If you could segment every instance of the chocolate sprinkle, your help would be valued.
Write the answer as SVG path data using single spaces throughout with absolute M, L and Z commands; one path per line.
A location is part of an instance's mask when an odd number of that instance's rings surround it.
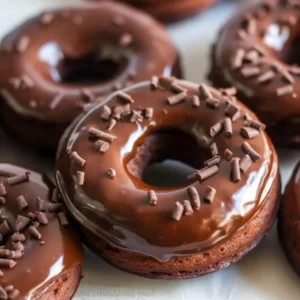
M 223 127 L 223 121 L 220 121 L 214 125 L 210 128 L 210 136 L 213 137 L 214 137 L 222 131 Z
M 231 163 L 232 171 L 231 170 L 231 175 L 233 182 L 237 182 L 241 180 L 241 176 L 240 172 L 239 163 L 240 159 L 238 158 L 234 158 Z
M 159 82 L 159 78 L 156 76 L 152 76 L 151 80 L 150 81 L 150 87 L 152 90 L 156 90 L 158 87 Z
M 99 151 L 100 153 L 104 153 L 108 151 L 110 146 L 109 143 L 101 140 L 97 140 L 94 145 L 95 150 Z
M 212 203 L 214 199 L 216 192 L 216 190 L 210 186 L 207 186 L 204 192 L 204 200 L 209 203 Z
M 5 196 L 7 192 L 6 193 L 6 188 L 2 182 L 0 182 L 0 196 Z
M 254 161 L 254 162 L 260 159 L 261 158 L 260 154 L 257 153 L 251 146 L 248 142 L 243 142 L 242 145 L 242 150 L 251 157 L 252 161 Z
M 158 199 L 156 194 L 154 190 L 149 190 L 148 193 L 149 200 L 149 204 L 153 205 L 154 207 L 157 203 Z
M 29 172 L 24 173 L 26 174 L 16 175 L 7 179 L 8 184 L 12 186 L 12 185 L 16 185 L 22 183 L 23 183 L 29 180 Z
M 35 216 L 40 223 L 44 225 L 47 225 L 48 223 L 48 219 L 45 213 L 40 211 L 36 211 L 38 212 L 35 212 Z
M 132 43 L 133 39 L 132 35 L 128 33 L 124 33 L 120 38 L 119 40 L 119 44 L 122 46 L 127 46 Z
M 0 176 L 7 177 L 11 177 L 16 176 L 16 173 L 11 172 L 4 170 L 0 170 Z
M 83 167 L 86 162 L 76 151 L 73 151 L 71 155 L 71 157 L 74 161 L 75 162 L 80 166 Z
M 197 172 L 200 182 L 201 181 L 216 174 L 217 172 L 218 174 L 219 168 L 217 165 L 213 165 L 213 166 L 206 168 L 204 168 L 198 171 Z
M 18 216 L 16 220 L 15 227 L 16 232 L 17 231 L 20 231 L 24 229 L 30 222 L 30 219 L 27 218 L 23 216 L 19 215 Z
M 0 258 L 0 267 L 3 268 L 12 268 L 16 266 L 14 265 L 18 264 L 14 261 L 10 259 L 6 259 Z
M 240 112 L 238 108 L 239 107 L 237 107 L 233 104 L 232 103 L 228 103 L 228 104 L 225 110 L 225 115 L 229 116 L 232 120 L 232 121 L 236 121 L 240 116 Z
M 52 13 L 46 12 L 47 13 L 43 13 L 41 16 L 40 21 L 43 25 L 48 25 L 52 22 L 54 18 L 54 14 Z
M 240 165 L 239 163 L 240 166 L 239 166 L 242 173 L 246 173 L 250 166 L 251 166 L 252 162 L 252 161 L 251 157 L 247 154 L 246 153 L 240 161 Z
M 36 227 L 32 226 L 31 225 L 28 229 L 29 233 L 33 236 L 39 240 L 43 237 L 42 236 L 40 232 L 38 231 Z
M 65 212 L 59 212 L 58 215 L 58 217 L 61 227 L 64 227 L 68 225 L 69 223 L 64 213 Z
M 267 82 L 271 80 L 275 77 L 275 72 L 271 70 L 269 70 L 258 77 L 257 80 L 259 83 L 263 83 Z
M 153 108 L 146 108 L 145 111 L 145 116 L 147 119 L 151 119 L 153 116 Z
M 103 140 L 110 143 L 114 141 L 116 138 L 116 137 L 108 133 L 106 133 L 102 131 L 92 127 L 89 128 L 89 133 L 92 138 L 96 138 L 102 140 Z
M 205 104 L 206 102 L 207 107 L 215 109 L 215 108 L 219 107 L 220 103 L 220 101 L 218 99 L 214 98 L 208 98 L 205 100 Z
M 105 120 L 109 120 L 111 115 L 111 109 L 106 105 L 104 105 L 103 108 L 102 112 L 100 117 Z
M 44 200 L 43 200 L 39 197 L 37 197 L 37 207 L 39 211 L 45 211 L 46 209 L 46 204 Z
M 10 250 L 6 249 L 0 249 L 0 257 L 3 258 L 7 258 L 9 256 L 10 252 Z
M 193 209 L 189 200 L 183 200 L 184 212 L 184 214 L 188 216 L 192 215 L 194 211 L 193 210 Z
M 187 93 L 185 91 L 178 94 L 174 95 L 168 97 L 167 100 L 169 105 L 173 105 L 177 104 L 186 100 Z
M 191 101 L 192 99 L 192 105 L 195 107 L 199 107 L 200 105 L 200 100 L 199 96 L 195 95 L 193 95 Z
M 213 156 L 218 155 L 219 151 L 218 153 L 218 148 L 216 143 L 215 142 L 211 144 L 210 147 L 212 155 Z
M 109 168 L 107 172 L 108 176 L 108 177 L 113 178 L 115 178 L 117 174 L 116 175 L 116 171 L 112 168 Z
M 95 95 L 94 95 L 89 89 L 85 88 L 81 91 L 81 96 L 85 101 L 90 102 L 94 102 L 96 99 Z
M 182 216 L 184 211 L 184 207 L 181 203 L 177 201 L 175 204 L 175 208 L 172 214 L 172 219 L 178 221 L 180 220 Z
M 5 205 L 6 201 L 6 199 L 5 198 L 0 196 L 0 203 L 1 205 Z
M 227 148 L 224 152 L 224 157 L 227 161 L 231 161 L 233 155 L 232 151 L 231 151 L 228 149 Z
M 108 127 L 108 131 L 110 131 L 114 128 L 117 123 L 118 122 L 114 119 L 112 119 L 111 118 L 110 123 Z
M 85 174 L 84 172 L 78 171 L 77 170 L 76 177 L 76 182 L 78 185 L 82 185 L 84 184 Z
M 203 84 L 202 83 L 199 87 L 200 95 L 201 96 L 205 98 L 205 99 L 209 98 L 213 98 L 211 93 L 207 85 Z
M 132 97 L 128 94 L 124 92 L 120 91 L 116 93 L 116 97 L 121 100 L 127 103 L 134 103 L 134 101 Z
M 233 60 L 232 63 L 232 69 L 238 69 L 243 65 L 243 61 L 245 54 L 245 50 L 240 48 L 240 49 L 237 50 L 236 55 L 235 55 Z
M 221 161 L 221 157 L 217 155 L 213 157 L 204 162 L 205 166 L 210 167 L 214 165 L 219 165 L 220 161 Z
M 224 126 L 225 136 L 228 137 L 232 137 L 233 132 L 232 127 L 232 120 L 229 118 L 225 118 L 224 121 Z
M 200 209 L 201 201 L 200 203 L 200 199 L 197 189 L 193 186 L 189 186 L 191 187 L 188 187 L 187 191 L 189 196 L 190 196 L 192 204 L 194 210 L 198 210 Z
M 22 195 L 21 195 L 16 198 L 16 199 L 20 210 L 24 210 L 28 208 L 28 204 L 24 196 Z
M 11 233 L 11 229 L 7 221 L 5 219 L 0 225 L 0 232 L 2 236 L 4 236 L 10 233 Z
M 0 286 L 0 299 L 8 299 L 8 296 L 6 291 Z
M 112 116 L 114 119 L 119 120 L 121 117 L 123 113 L 123 107 L 119 106 L 118 106 L 114 108 Z
M 56 108 L 62 100 L 64 96 L 64 94 L 62 93 L 60 93 L 56 95 L 52 100 L 49 105 L 49 108 L 52 110 L 56 109 Z
M 243 137 L 248 139 L 252 139 L 256 137 L 260 134 L 260 130 L 259 132 L 257 129 L 249 127 L 245 127 L 241 128 L 240 132 Z
M 285 85 L 287 86 L 279 87 L 276 89 L 277 96 L 282 97 L 280 96 L 284 96 L 290 94 L 294 92 L 294 88 L 293 85 Z
M 266 125 L 257 121 L 251 120 L 246 120 L 244 123 L 245 126 L 254 128 L 259 131 L 261 131 L 265 129 L 266 127 Z
M 23 242 L 26 240 L 26 239 L 24 234 L 16 233 L 15 233 L 11 236 L 11 240 L 14 242 L 20 242 L 18 241 Z
M 260 73 L 260 69 L 258 67 L 254 66 L 245 66 L 245 67 L 241 69 L 241 72 L 244 77 L 248 78 L 258 76 Z
M 18 53 L 22 53 L 26 51 L 28 47 L 30 42 L 30 38 L 27 36 L 22 36 L 18 41 L 16 45 L 16 50 Z

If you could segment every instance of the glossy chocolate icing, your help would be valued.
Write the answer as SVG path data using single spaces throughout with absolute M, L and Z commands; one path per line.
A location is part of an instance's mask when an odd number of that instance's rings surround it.
M 214 0 L 191 0 L 187 1 L 177 0 L 148 0 L 144 1 L 136 0 L 124 0 L 122 1 L 146 11 L 157 18 L 164 21 L 176 21 L 196 13 L 203 9 L 207 8 L 215 2 Z
M 148 81 L 123 90 L 136 101 L 130 107 L 134 109 L 152 107 L 154 111 L 153 117 L 137 124 L 119 121 L 110 133 L 117 137 L 111 144 L 109 150 L 103 154 L 96 152 L 89 137 L 88 128 L 93 127 L 107 132 L 108 123 L 100 118 L 104 103 L 111 108 L 121 104 L 113 93 L 106 100 L 84 115 L 72 125 L 61 140 L 57 158 L 56 179 L 66 205 L 71 214 L 84 230 L 88 230 L 114 247 L 145 254 L 162 261 L 178 256 L 197 254 L 212 248 L 219 243 L 224 241 L 246 224 L 260 208 L 276 177 L 278 168 L 277 155 L 267 136 L 263 133 L 248 142 L 261 156 L 260 160 L 252 163 L 251 167 L 238 183 L 230 181 L 231 164 L 224 159 L 224 152 L 227 147 L 238 157 L 244 157 L 240 146 L 245 139 L 240 135 L 240 129 L 243 125 L 242 117 L 246 112 L 253 120 L 257 120 L 256 116 L 243 105 L 236 102 L 242 113 L 241 118 L 233 123 L 233 136 L 227 139 L 223 133 L 211 138 L 209 134 L 210 127 L 224 118 L 225 100 L 221 99 L 220 107 L 215 109 L 208 108 L 202 98 L 200 107 L 193 107 L 191 100 L 174 105 L 167 105 L 167 97 L 174 95 L 171 91 L 162 89 L 152 90 Z M 149 186 L 140 179 L 146 163 L 150 163 L 157 152 L 151 152 L 151 135 L 166 132 L 178 132 L 188 137 L 190 142 L 182 138 L 187 147 L 196 147 L 192 149 L 182 149 L 182 154 L 177 159 L 186 161 L 199 168 L 199 156 L 205 160 L 211 144 L 216 141 L 222 159 L 218 174 L 203 181 L 194 183 L 188 182 L 181 186 L 163 187 Z M 208 185 L 218 190 L 212 204 L 202 203 L 201 208 L 190 216 L 183 216 L 179 222 L 172 220 L 172 212 L 176 202 L 189 198 L 187 191 L 188 186 L 194 186 L 203 200 L 204 190 Z M 150 158 L 145 157 L 145 165 L 138 165 L 134 161 L 142 145 L 147 145 Z M 164 153 L 157 160 L 165 159 L 174 153 L 172 146 L 166 146 L 167 140 L 159 139 Z M 188 89 L 188 97 L 198 93 L 198 85 L 180 80 L 180 85 Z M 87 162 L 82 168 L 78 167 L 69 157 L 74 150 Z M 83 186 L 78 186 L 75 181 L 77 170 L 85 170 L 85 182 Z M 151 206 L 148 202 L 148 190 L 154 190 L 158 199 L 157 206 Z M 107 176 L 108 168 L 113 168 L 117 175 L 113 180 Z M 213 97 L 220 98 L 221 92 L 212 89 Z M 136 166 L 138 172 L 134 172 L 132 166 Z
M 259 118 L 270 127 L 270 132 L 279 145 L 285 140 L 287 135 L 298 136 L 298 141 L 292 141 L 299 143 L 299 137 L 298 128 L 300 113 L 299 97 L 300 93 L 300 86 L 299 67 L 296 72 L 292 71 L 293 65 L 300 65 L 299 54 L 299 38 L 300 6 L 289 4 L 285 1 L 279 1 L 267 1 L 245 7 L 242 11 L 236 13 L 222 29 L 213 50 L 212 57 L 213 66 L 209 77 L 215 86 L 223 87 L 232 85 L 237 87 L 239 99 L 256 112 Z M 260 58 L 247 66 L 258 66 L 259 74 L 247 77 L 242 75 L 241 68 L 233 69 L 232 63 L 236 56 L 239 49 L 252 50 L 257 47 Z M 247 20 L 254 20 L 251 33 L 242 38 L 240 34 L 244 29 Z M 259 82 L 259 76 L 269 71 L 274 72 L 274 77 L 264 82 Z M 278 88 L 291 85 L 292 92 L 282 95 L 277 94 Z M 278 129 L 271 130 L 276 124 Z M 284 78 L 284 72 L 290 77 Z
M 70 227 L 70 225 L 62 228 L 61 227 L 56 214 L 46 212 L 49 221 L 48 225 L 39 225 L 38 230 L 42 235 L 42 241 L 46 242 L 42 246 L 39 240 L 29 234 L 26 230 L 20 232 L 25 234 L 26 241 L 22 242 L 24 246 L 24 256 L 17 260 L 16 266 L 10 269 L 6 268 L 1 269 L 4 274 L 0 279 L 0 286 L 4 288 L 9 285 L 13 285 L 20 293 L 18 299 L 30 299 L 35 292 L 40 289 L 46 288 L 48 283 L 72 267 L 80 265 L 83 259 L 83 250 L 78 239 Z M 7 177 L 0 176 L 0 182 L 4 182 L 7 194 L 5 197 L 6 201 L 5 205 L 1 205 L 0 216 L 1 214 L 1 221 L 6 220 L 13 229 L 18 214 L 27 217 L 28 212 L 33 212 L 37 211 L 37 196 L 45 201 L 47 208 L 54 190 L 54 184 L 44 175 L 28 169 L 8 163 L 0 163 L 0 171 L 7 171 L 22 175 L 26 172 L 30 172 L 29 177 L 29 181 L 11 186 L 7 182 Z M 19 195 L 24 195 L 29 206 L 25 211 L 20 211 L 16 199 Z M 6 247 L 8 248 L 11 242 L 10 235 L 4 237 Z
M 1 93 L 0 110 L 1 119 L 7 131 L 22 138 L 24 134 L 22 127 L 27 126 L 27 130 L 32 132 L 32 136 L 36 136 L 35 147 L 56 149 L 59 138 L 64 130 L 78 114 L 89 107 L 92 101 L 101 101 L 102 97 L 119 88 L 147 79 L 153 75 L 172 75 L 181 76 L 177 53 L 162 26 L 149 16 L 126 5 L 105 2 L 98 4 L 86 4 L 81 7 L 49 11 L 31 19 L 18 27 L 4 38 L 1 44 L 0 62 L 1 66 L 0 75 L 0 89 Z M 20 119 L 20 127 L 11 120 L 16 118 Z M 28 83 L 19 83 L 25 74 Z M 50 130 L 52 131 L 51 136 L 44 137 Z

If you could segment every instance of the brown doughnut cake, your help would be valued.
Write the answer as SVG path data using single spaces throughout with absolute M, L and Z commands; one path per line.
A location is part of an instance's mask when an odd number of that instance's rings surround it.
M 278 162 L 276 153 L 264 130 L 264 126 L 250 110 L 236 100 L 234 89 L 218 90 L 210 87 L 177 80 L 173 77 L 153 77 L 151 81 L 143 82 L 111 95 L 75 122 L 64 135 L 61 141 L 57 157 L 56 176 L 58 186 L 68 210 L 79 225 L 85 243 L 95 252 L 117 268 L 149 278 L 174 279 L 195 277 L 221 269 L 237 261 L 255 246 L 268 231 L 276 216 L 279 192 Z M 144 170 L 152 163 L 164 161 L 169 158 L 185 162 L 196 170 L 181 185 L 160 187 L 148 185 L 143 179 Z
M 7 132 L 13 137 L 35 149 L 55 151 L 60 137 L 65 129 L 78 114 L 90 107 L 93 102 L 102 100 L 104 96 L 116 90 L 147 79 L 154 75 L 172 75 L 181 76 L 178 55 L 162 26 L 148 15 L 124 4 L 110 3 L 106 2 L 99 4 L 87 4 L 83 7 L 69 8 L 46 12 L 23 23 L 4 38 L 0 46 L 0 121 Z
M 124 0 L 121 2 L 125 2 L 140 9 L 145 11 L 157 18 L 163 21 L 168 22 L 177 21 L 198 13 L 198 12 L 207 8 L 217 1 L 215 0 L 163 0 Z
M 238 98 L 257 113 L 258 117 L 267 125 L 267 131 L 276 146 L 283 147 L 289 146 L 300 147 L 300 141 L 299 127 L 300 121 L 300 70 L 299 49 L 300 1 L 294 1 L 278 0 L 280 1 L 264 1 L 246 6 L 243 10 L 235 14 L 222 29 L 216 43 L 213 48 L 212 59 L 212 68 L 209 78 L 214 85 L 220 87 L 235 86 L 238 90 Z
M 280 241 L 282 245 L 284 251 L 287 257 L 295 271 L 300 275 L 300 164 L 298 164 L 286 188 L 283 199 L 283 203 L 280 211 L 278 225 L 278 232 Z
M 83 258 L 83 249 L 77 237 L 69 225 L 63 210 L 62 203 L 58 202 L 56 189 L 53 184 L 46 176 L 35 171 L 8 163 L 0 162 L 0 169 L 0 258 L 0 299 L 25 299 L 40 300 L 45 299 L 66 300 L 72 298 L 81 280 L 81 266 Z

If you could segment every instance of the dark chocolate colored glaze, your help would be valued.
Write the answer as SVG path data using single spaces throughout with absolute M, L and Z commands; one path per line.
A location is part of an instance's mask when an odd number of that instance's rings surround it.
M 39 225 L 38 230 L 42 235 L 42 241 L 46 241 L 44 245 L 40 245 L 40 241 L 30 235 L 26 229 L 19 232 L 25 234 L 26 240 L 23 244 L 24 246 L 24 256 L 17 260 L 16 266 L 12 269 L 2 268 L 4 275 L 0 279 L 0 286 L 4 288 L 9 285 L 13 285 L 20 293 L 18 299 L 30 299 L 31 295 L 38 290 L 47 287 L 47 283 L 72 267 L 80 265 L 83 259 L 83 250 L 78 239 L 69 225 L 62 228 L 61 227 L 56 214 L 46 212 L 49 221 L 48 225 Z M 7 178 L 0 175 L 0 181 L 4 183 L 7 192 L 5 205 L 1 205 L 0 211 L 1 221 L 6 220 L 13 229 L 17 216 L 20 215 L 27 217 L 28 212 L 33 212 L 38 211 L 37 204 L 37 196 L 46 201 L 46 207 L 48 207 L 54 188 L 53 184 L 46 176 L 31 170 L 8 163 L 0 163 L 0 169 L 18 174 L 23 174 L 30 171 L 29 181 L 12 186 L 8 185 Z M 16 199 L 19 195 L 24 195 L 29 206 L 25 211 L 20 211 Z M 11 242 L 10 235 L 4 237 L 6 248 L 9 248 Z
M 300 136 L 298 131 L 300 114 L 299 98 L 300 94 L 300 69 L 294 66 L 300 64 L 299 55 L 299 43 L 300 5 L 291 5 L 284 1 L 271 1 L 275 5 L 266 5 L 267 1 L 258 4 L 247 6 L 241 11 L 235 14 L 222 29 L 213 50 L 212 57 L 212 68 L 209 78 L 216 87 L 237 86 L 239 99 L 256 112 L 259 118 L 269 126 L 268 131 L 278 146 L 300 144 Z M 252 63 L 245 58 L 242 67 L 233 69 L 232 65 L 239 49 L 243 49 L 248 53 L 252 50 L 256 51 L 259 57 Z M 258 67 L 259 73 L 245 77 L 242 73 L 242 68 L 249 67 Z M 259 82 L 259 76 L 270 71 L 274 72 L 274 77 L 264 82 Z M 288 94 L 278 95 L 277 89 L 290 85 L 292 89 Z M 247 29 L 247 20 L 254 20 L 252 29 Z M 293 81 L 285 77 L 284 73 L 288 74 Z M 244 35 L 247 30 L 254 32 Z M 242 31 L 243 38 L 238 34 Z
M 86 4 L 82 7 L 72 8 L 46 12 L 29 20 L 18 27 L 4 38 L 1 44 L 0 63 L 0 89 L 1 93 L 0 110 L 1 121 L 9 133 L 36 147 L 55 150 L 59 139 L 64 130 L 78 114 L 89 107 L 92 102 L 101 101 L 103 97 L 115 90 L 149 78 L 153 75 L 170 75 L 181 76 L 178 57 L 177 53 L 162 26 L 149 16 L 126 5 L 105 2 L 98 4 Z M 24 75 L 30 80 L 29 84 L 23 83 L 20 87 L 20 79 Z M 32 138 L 22 138 L 25 130 L 31 133 Z M 86 95 L 87 91 L 92 97 Z M 48 136 L 50 130 L 52 134 Z
M 280 212 L 278 226 L 279 237 L 284 250 L 288 259 L 296 272 L 300 275 L 300 164 L 298 164 L 294 171 L 292 176 L 286 188 L 284 195 L 283 203 Z
M 184 0 L 186 1 L 178 0 L 148 0 L 144 1 L 136 0 L 122 0 L 125 2 L 146 11 L 147 12 L 157 18 L 163 21 L 176 21 L 184 18 L 194 14 L 208 7 L 213 4 L 216 0 Z
M 153 107 L 154 114 L 151 120 L 144 119 L 142 123 L 138 124 L 119 121 L 110 133 L 117 137 L 112 143 L 108 152 L 101 154 L 94 149 L 93 141 L 89 139 L 88 128 L 93 127 L 107 132 L 108 123 L 99 118 L 104 104 L 112 108 L 121 103 L 113 93 L 102 103 L 95 107 L 72 125 L 61 140 L 57 160 L 56 179 L 66 205 L 71 214 L 81 226 L 84 231 L 88 230 L 114 247 L 145 254 L 162 261 L 178 256 L 197 254 L 213 247 L 228 238 L 247 223 L 260 208 L 276 177 L 278 166 L 277 155 L 265 132 L 248 142 L 263 157 L 251 166 L 240 182 L 234 183 L 230 180 L 231 164 L 223 158 L 224 149 L 229 148 L 235 156 L 242 157 L 241 143 L 246 140 L 240 136 L 240 129 L 244 122 L 241 118 L 233 123 L 233 138 L 226 138 L 223 132 L 212 139 L 209 134 L 210 127 L 224 118 L 225 102 L 219 91 L 211 89 L 213 95 L 221 101 L 220 107 L 216 109 L 208 108 L 202 98 L 200 107 L 193 107 L 191 100 L 171 106 L 167 104 L 167 97 L 174 93 L 163 89 L 151 90 L 149 82 L 143 82 L 125 90 L 136 102 L 130 106 L 133 109 Z M 182 149 L 177 159 L 193 164 L 195 168 L 199 168 L 200 161 L 206 159 L 212 142 L 216 142 L 222 158 L 218 174 L 199 183 L 187 182 L 181 186 L 165 187 L 152 187 L 143 182 L 140 177 L 146 164 L 171 157 L 176 158 L 173 154 L 177 152 L 176 146 Z M 218 190 L 212 204 L 202 203 L 201 208 L 190 216 L 183 216 L 179 222 L 172 220 L 172 214 L 176 201 L 188 199 L 187 187 L 195 186 L 203 202 L 204 189 L 209 185 Z M 188 97 L 198 93 L 198 85 L 180 80 L 181 85 L 188 89 Z M 70 158 L 70 154 L 75 151 L 87 161 L 81 169 Z M 79 169 L 85 171 L 85 182 L 83 186 L 77 186 L 74 177 Z M 158 198 L 157 206 L 151 206 L 148 202 L 148 192 L 153 189 Z M 256 116 L 243 105 L 236 102 L 243 115 L 247 112 L 252 119 L 257 120 Z M 157 152 L 155 138 L 152 143 L 150 138 L 166 134 L 166 138 L 159 139 L 160 151 Z M 107 171 L 110 167 L 115 169 L 117 174 L 114 179 L 108 178 Z M 170 133 L 177 133 L 172 140 Z

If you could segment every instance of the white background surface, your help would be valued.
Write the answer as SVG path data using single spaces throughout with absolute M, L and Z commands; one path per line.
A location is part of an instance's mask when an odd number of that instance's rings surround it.
M 91 300 L 95 299 L 114 300 L 203 300 L 261 300 L 275 300 L 279 299 L 292 300 L 300 299 L 300 278 L 295 275 L 286 260 L 279 245 L 276 233 L 276 225 L 270 234 L 260 243 L 258 247 L 238 263 L 224 270 L 201 278 L 179 281 L 163 281 L 143 279 L 120 271 L 111 267 L 87 250 L 84 265 L 84 272 L 85 276 L 75 297 L 76 300 Z M 237 2 L 222 2 L 205 13 L 182 22 L 169 26 L 168 30 L 174 42 L 181 51 L 186 78 L 198 82 L 203 81 L 208 70 L 210 46 L 216 37 L 219 28 L 238 6 Z M 84 2 L 79 0 L 0 0 L 0 37 L 29 16 L 47 8 Z M 41 157 L 37 157 L 27 149 L 8 143 L 0 130 L 0 159 L 23 163 L 51 174 L 52 167 L 51 162 L 47 161 Z M 283 185 L 284 187 L 299 157 L 300 151 L 279 151 Z

